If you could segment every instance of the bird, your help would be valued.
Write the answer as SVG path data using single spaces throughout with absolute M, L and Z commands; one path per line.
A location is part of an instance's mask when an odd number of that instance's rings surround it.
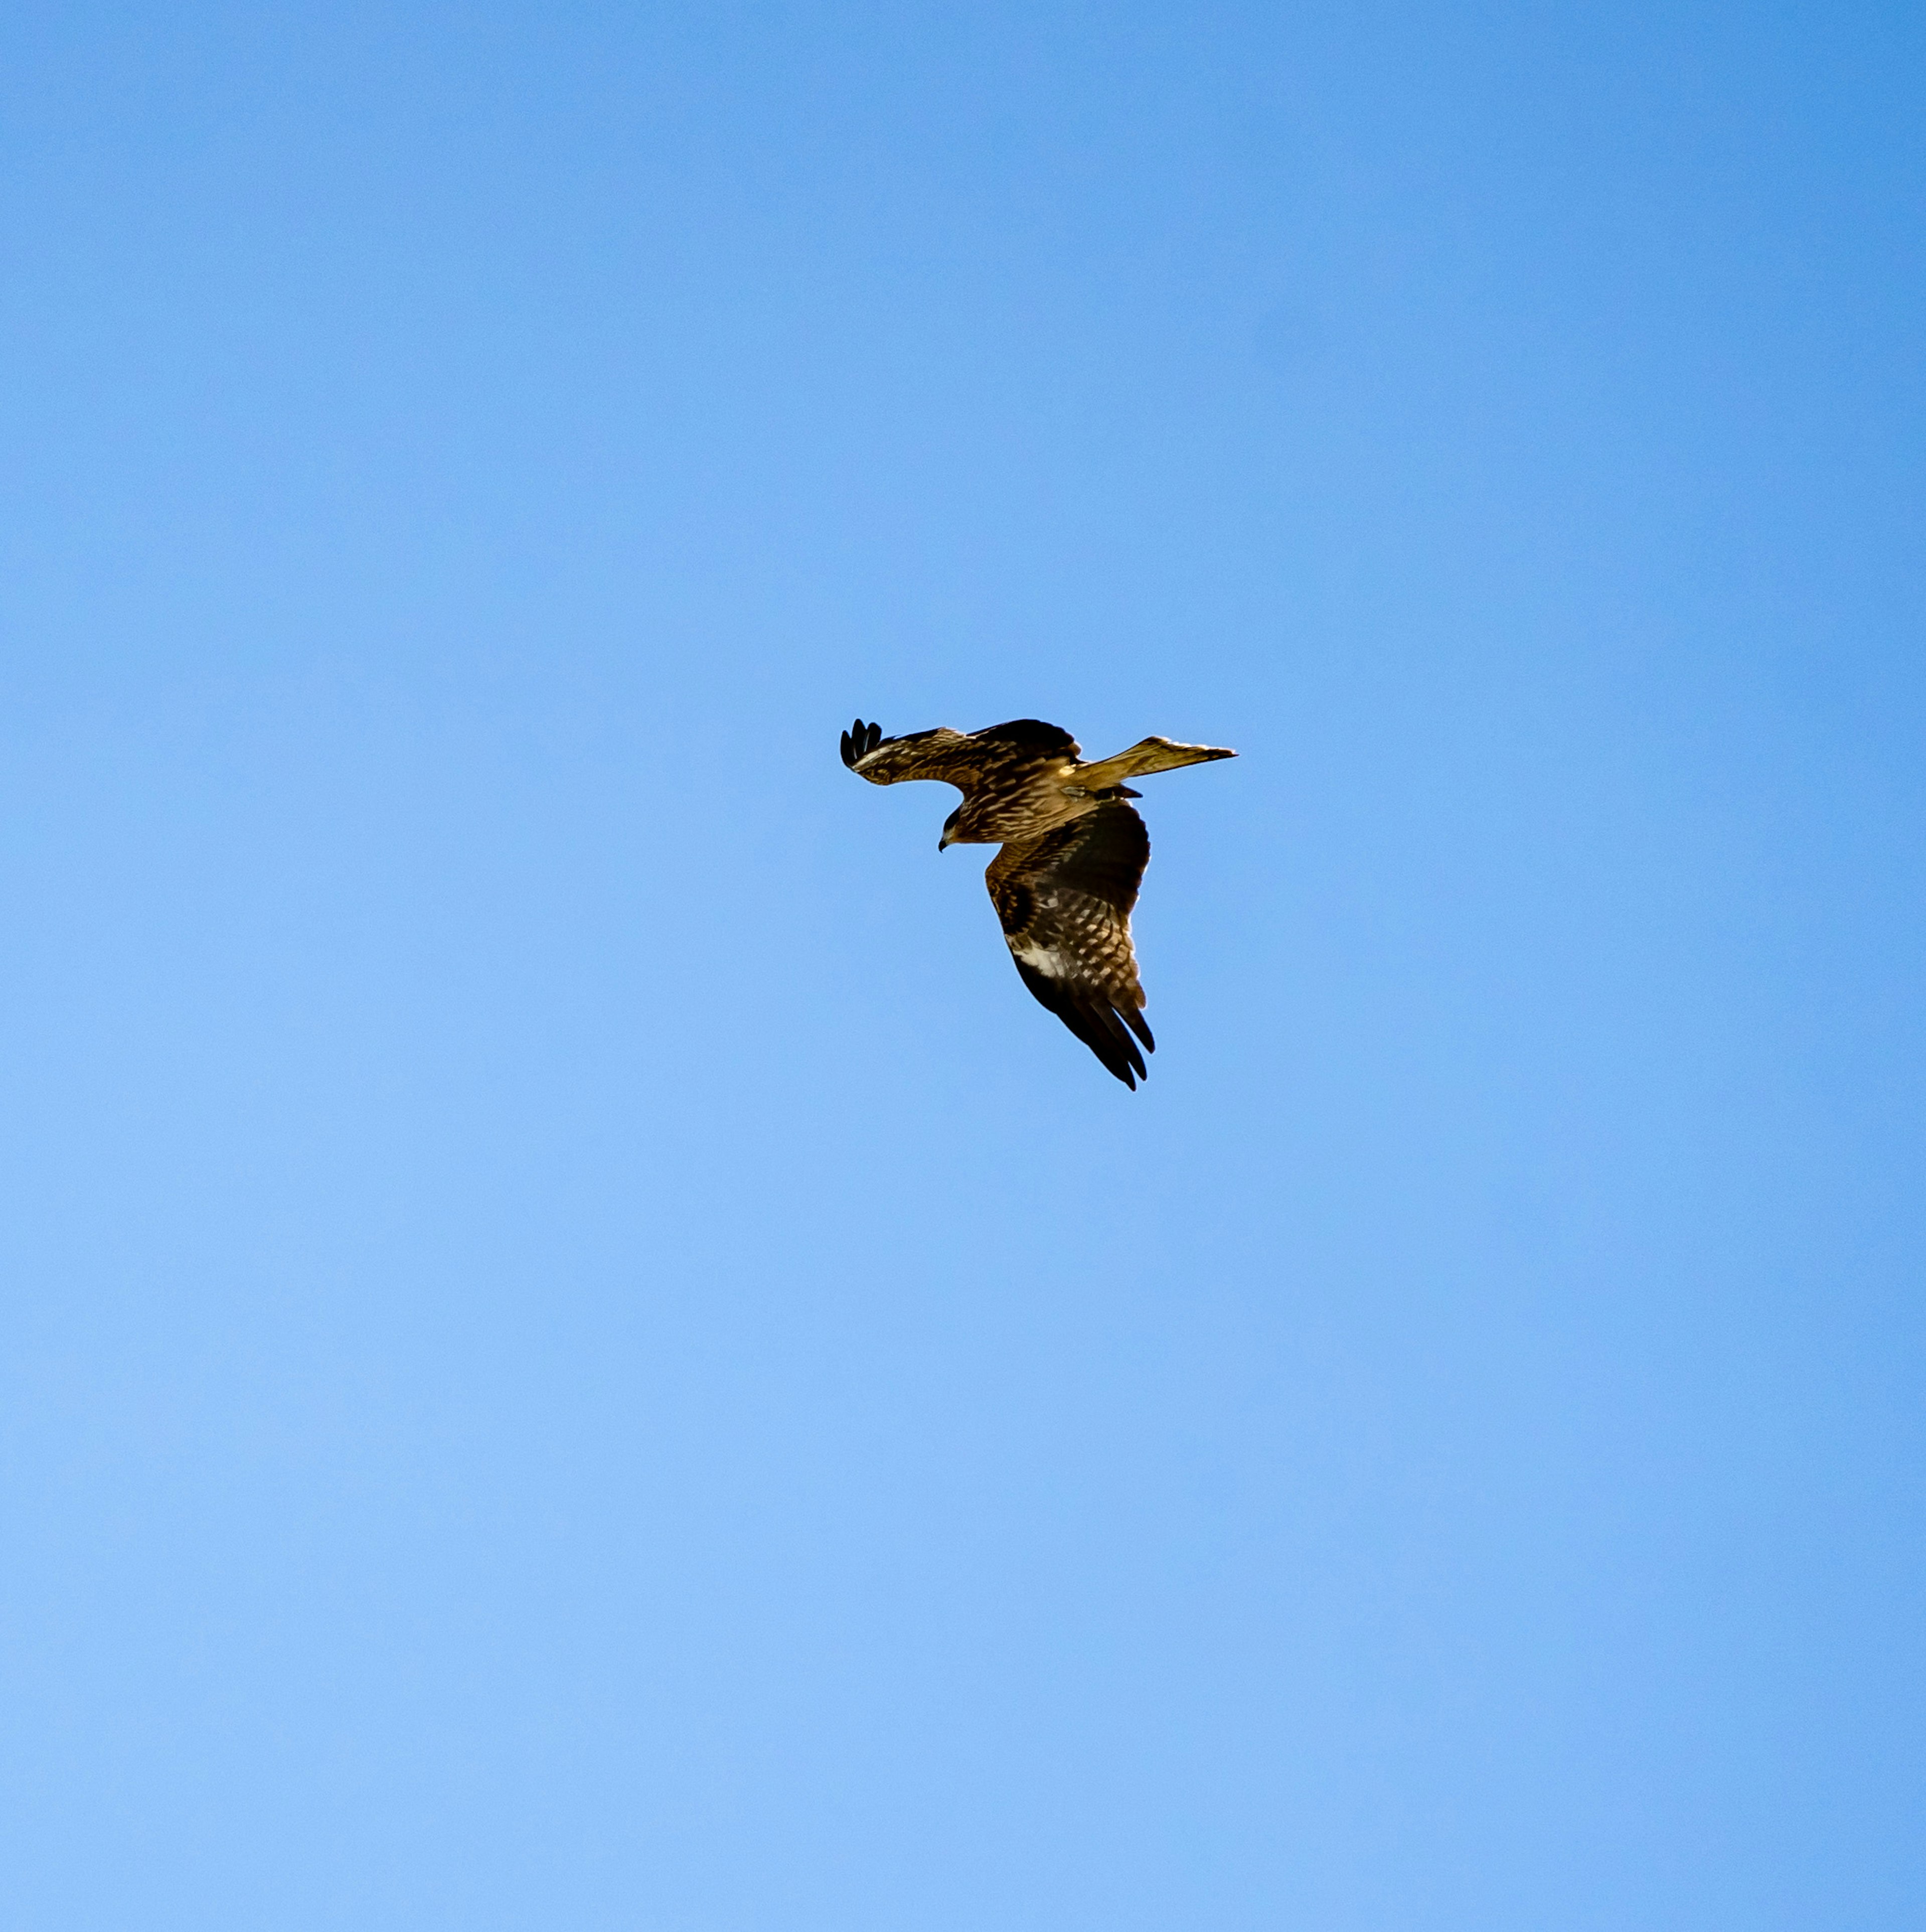
M 938 850 L 961 843 L 995 843 L 1002 848 L 986 870 L 985 883 L 1017 970 L 1026 988 L 1132 1091 L 1148 1070 L 1145 1054 L 1155 1050 L 1130 929 L 1130 916 L 1149 856 L 1149 838 L 1125 779 L 1237 755 L 1233 751 L 1152 736 L 1110 758 L 1084 764 L 1078 742 L 1063 728 L 1032 718 L 1016 719 L 966 734 L 945 727 L 885 739 L 879 724 L 858 719 L 841 736 L 841 760 L 855 774 L 877 785 L 929 779 L 957 786 L 964 800 L 944 822 Z

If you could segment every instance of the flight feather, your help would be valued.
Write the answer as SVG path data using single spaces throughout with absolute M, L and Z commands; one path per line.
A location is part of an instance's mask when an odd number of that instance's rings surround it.
M 1035 719 L 1020 719 L 968 734 L 942 728 L 890 739 L 860 719 L 841 738 L 842 761 L 859 776 L 876 784 L 926 779 L 950 783 L 963 794 L 963 802 L 945 823 L 941 844 L 996 842 L 1002 847 L 984 878 L 1016 967 L 1026 988 L 1075 1035 L 1115 1077 L 1131 1088 L 1148 1072 L 1145 1054 L 1154 1049 L 1129 923 L 1151 849 L 1143 820 L 1126 801 L 1140 796 L 1124 779 L 1236 755 L 1230 750 L 1151 737 L 1110 758 L 1086 765 L 1069 733 Z

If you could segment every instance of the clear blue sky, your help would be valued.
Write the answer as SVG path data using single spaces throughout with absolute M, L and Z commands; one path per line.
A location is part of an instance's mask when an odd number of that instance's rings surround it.
M 1926 932 L 1922 22 L 1913 8 L 1615 4 L 15 7 L 0 32 L 1 1441 L 7 1932 L 1901 1932 L 1926 1916 L 1922 947 Z M 857 712 L 894 730 L 1041 716 L 1103 754 L 1151 732 L 1238 746 L 1241 759 L 1145 784 L 1154 855 L 1137 929 L 1160 1052 L 1133 1096 L 1023 992 L 966 848 L 936 854 L 947 790 L 856 783 L 836 736 Z

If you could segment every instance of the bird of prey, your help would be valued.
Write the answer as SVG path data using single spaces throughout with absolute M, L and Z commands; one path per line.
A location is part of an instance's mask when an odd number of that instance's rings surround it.
M 843 762 L 861 777 L 879 785 L 927 778 L 956 785 L 964 801 L 944 822 L 939 850 L 957 843 L 996 843 L 1003 848 L 987 868 L 985 881 L 1020 976 L 1033 996 L 1088 1046 L 1108 1071 L 1134 1090 L 1155 1042 L 1146 1023 L 1128 920 L 1150 853 L 1144 822 L 1127 801 L 1140 796 L 1124 780 L 1236 754 L 1152 736 L 1111 758 L 1086 764 L 1077 742 L 1062 728 L 1033 719 L 1018 719 L 966 734 L 944 727 L 885 740 L 879 725 L 858 719 L 840 740 Z

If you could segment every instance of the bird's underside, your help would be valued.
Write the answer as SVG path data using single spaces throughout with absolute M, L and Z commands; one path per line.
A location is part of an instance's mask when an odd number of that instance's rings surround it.
M 1147 1024 L 1128 920 L 1149 856 L 1149 837 L 1125 779 L 1236 755 L 1230 751 L 1151 737 L 1112 758 L 1086 764 L 1068 733 L 1036 720 L 1017 720 L 966 735 L 944 728 L 891 739 L 860 719 L 841 737 L 843 761 L 860 776 L 880 785 L 925 778 L 955 784 L 964 801 L 945 824 L 939 848 L 955 843 L 998 843 L 1002 848 L 986 871 L 986 883 L 1020 976 L 1034 996 L 1086 1044 L 1113 1075 L 1134 1089 L 1155 1042 Z

